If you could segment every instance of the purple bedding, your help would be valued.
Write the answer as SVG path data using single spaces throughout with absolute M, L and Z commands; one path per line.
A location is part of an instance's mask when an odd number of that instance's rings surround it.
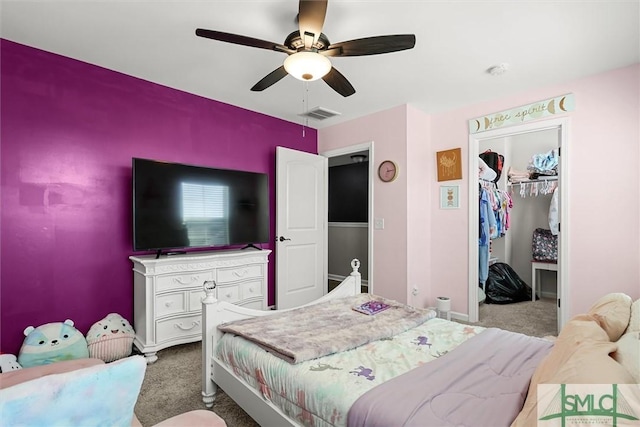
M 468 340 L 442 357 L 375 387 L 359 398 L 349 410 L 347 427 L 379 427 L 398 426 L 431 427 L 458 426 L 489 427 L 509 426 L 522 408 L 531 377 L 540 361 L 551 349 L 552 343 L 542 339 L 492 328 Z

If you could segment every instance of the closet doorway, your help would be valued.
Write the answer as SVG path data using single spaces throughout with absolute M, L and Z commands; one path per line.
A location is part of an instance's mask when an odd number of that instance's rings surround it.
M 561 225 L 561 231 L 558 235 L 558 255 L 557 272 L 547 271 L 537 274 L 543 281 L 539 280 L 536 295 L 544 297 L 555 297 L 557 306 L 557 330 L 567 321 L 568 286 L 567 249 L 563 243 L 568 240 L 567 204 L 569 187 L 567 169 L 568 147 L 568 118 L 560 118 L 469 135 L 469 276 L 469 321 L 476 323 L 479 319 L 479 300 L 483 293 L 478 291 L 479 276 L 478 269 L 479 202 L 478 154 L 489 149 L 505 155 L 505 163 L 500 181 L 497 182 L 498 189 L 512 193 L 514 207 L 509 229 L 504 236 L 493 240 L 491 257 L 493 262 L 503 262 L 512 267 L 525 283 L 532 286 L 532 260 L 531 251 L 532 229 L 537 228 L 548 228 L 548 214 L 551 195 L 542 194 L 557 184 L 559 214 L 558 219 Z M 552 149 L 561 147 L 556 184 L 542 183 L 535 185 L 524 184 L 508 185 L 507 175 L 510 166 L 513 171 L 526 171 L 528 163 L 532 155 L 546 152 Z M 544 283 L 545 287 L 541 287 L 539 283 Z

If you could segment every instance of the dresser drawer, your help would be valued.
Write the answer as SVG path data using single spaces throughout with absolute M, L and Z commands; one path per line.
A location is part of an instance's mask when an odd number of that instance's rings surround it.
M 259 297 L 263 297 L 262 284 L 263 282 L 261 278 L 256 280 L 247 281 L 239 284 L 241 296 L 242 300 Z
M 157 296 L 155 301 L 156 305 L 156 317 L 161 317 L 173 314 L 181 313 L 186 311 L 185 298 L 185 292 L 174 292 L 172 293 L 162 294 Z
M 177 340 L 188 337 L 201 336 L 202 332 L 201 323 L 201 314 L 196 314 L 196 315 L 177 317 L 160 320 L 156 321 L 156 342 L 159 343 L 173 340 Z
M 158 276 L 156 280 L 156 292 L 160 292 L 175 289 L 181 289 L 189 287 L 202 287 L 205 281 L 213 280 L 213 271 L 203 271 L 203 272 L 179 274 L 174 275 Z
M 202 308 L 202 300 L 206 295 L 203 290 L 190 290 L 189 293 L 189 304 L 188 311 L 192 312 L 196 311 L 201 312 Z
M 219 268 L 217 274 L 217 283 L 219 284 L 235 282 L 241 280 L 255 278 L 259 278 L 264 276 L 263 269 L 263 265 L 257 264 L 243 266 L 223 268 Z
M 217 288 L 217 298 L 221 301 L 225 301 L 230 303 L 234 303 L 240 300 L 240 290 L 239 286 L 235 285 L 233 286 L 221 286 Z

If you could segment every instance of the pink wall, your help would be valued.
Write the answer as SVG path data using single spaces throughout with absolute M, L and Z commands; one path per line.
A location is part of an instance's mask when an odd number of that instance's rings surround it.
M 429 136 L 431 132 L 431 117 L 423 112 L 408 105 L 407 110 L 408 117 L 407 124 L 407 174 L 408 178 L 407 193 L 407 226 L 408 230 L 407 243 L 408 250 L 407 271 L 408 281 L 407 298 L 414 306 L 433 306 L 425 298 L 425 286 L 430 278 L 432 254 L 433 249 L 429 243 L 431 239 L 431 220 L 434 203 L 438 203 L 438 197 L 428 191 L 430 181 L 432 173 L 432 162 L 429 141 Z M 417 295 L 413 295 L 413 288 L 418 289 Z
M 279 145 L 313 153 L 317 153 L 317 132 L 308 128 L 304 139 L 299 125 L 164 87 L 104 69 L 7 41 L 1 39 L 1 165 L 2 169 L 1 258 L 1 351 L 16 354 L 24 338 L 22 332 L 27 326 L 72 319 L 84 334 L 94 322 L 115 311 L 132 321 L 132 266 L 127 257 L 132 255 L 131 188 L 131 157 L 137 157 L 269 173 L 271 188 L 271 237 L 275 224 L 275 146 Z M 274 303 L 274 254 L 270 258 L 269 303 Z
M 567 183 L 570 187 L 569 214 L 570 227 L 568 268 L 571 285 L 569 308 L 570 316 L 587 310 L 596 299 L 608 292 L 624 292 L 635 298 L 640 298 L 639 246 L 640 232 L 640 178 L 638 166 L 640 131 L 638 119 L 640 115 L 640 65 L 631 66 L 563 84 L 527 92 L 519 95 L 467 107 L 432 117 L 431 147 L 432 153 L 455 146 L 463 147 L 463 171 L 467 171 L 468 119 L 511 108 L 568 93 L 575 94 L 575 111 L 569 113 L 569 167 Z M 432 275 L 428 292 L 432 298 L 445 291 L 453 297 L 453 311 L 467 313 L 467 268 L 468 182 L 466 177 L 461 183 L 461 209 L 456 211 L 433 211 L 431 231 L 432 235 Z M 439 188 L 434 175 L 430 187 L 434 197 Z M 459 266 L 452 269 L 452 262 Z
M 373 141 L 372 162 L 377 165 L 386 158 L 392 160 L 399 165 L 399 175 L 393 182 L 385 183 L 374 177 L 373 201 L 375 217 L 384 219 L 385 228 L 381 230 L 374 230 L 373 247 L 374 256 L 373 269 L 373 281 L 372 290 L 377 294 L 407 303 L 407 153 L 406 149 L 407 131 L 407 106 L 401 106 L 392 109 L 319 130 L 318 135 L 318 150 L 322 152 Z

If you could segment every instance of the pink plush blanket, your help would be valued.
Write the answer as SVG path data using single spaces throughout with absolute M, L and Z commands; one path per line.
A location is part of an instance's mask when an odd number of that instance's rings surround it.
M 423 323 L 437 315 L 433 310 L 414 308 L 398 302 L 369 294 L 361 294 L 356 296 L 337 299 L 323 303 L 297 309 L 283 313 L 232 322 L 218 326 L 222 331 L 239 335 L 258 344 L 267 350 L 293 364 L 354 348 L 372 341 L 391 337 Z M 355 311 L 354 307 L 370 300 L 382 301 L 391 307 L 374 315 L 365 314 Z

